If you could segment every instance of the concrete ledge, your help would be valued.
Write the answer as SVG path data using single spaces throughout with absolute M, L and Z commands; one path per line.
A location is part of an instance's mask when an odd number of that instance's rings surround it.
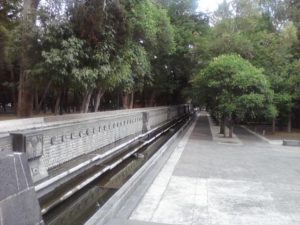
M 295 147 L 299 147 L 300 145 L 300 140 L 270 140 L 263 136 L 251 130 L 245 126 L 242 125 L 241 127 L 245 129 L 249 132 L 256 136 L 262 140 L 267 142 L 272 145 L 279 145 Z
M 0 132 L 3 133 L 7 133 L 12 131 L 21 129 L 25 129 L 29 127 L 37 127 L 41 126 L 44 122 L 44 118 L 40 117 L 38 118 L 20 119 L 15 119 L 3 121 L 0 122 Z
M 100 164 L 101 160 L 106 159 L 114 155 L 114 153 L 118 152 L 127 146 L 136 142 L 137 141 L 141 140 L 145 137 L 167 125 L 170 122 L 166 122 L 161 125 L 135 137 L 118 145 L 107 151 L 103 152 L 103 154 L 95 153 L 90 153 L 95 156 L 90 159 L 83 162 L 59 174 L 36 184 L 35 189 L 37 193 L 39 198 L 47 194 L 64 183 L 72 179 L 79 174 L 95 165 Z
M 190 121 L 188 121 L 179 131 L 168 140 L 168 142 L 163 145 L 146 163 L 143 167 L 139 170 L 125 183 L 123 187 L 119 189 L 105 205 L 88 220 L 84 225 L 103 225 L 113 218 L 114 214 L 121 208 L 123 203 L 125 202 L 129 195 L 133 193 L 136 188 L 147 173 L 166 152 L 174 143 L 176 138 L 178 138 L 182 131 L 188 126 Z
M 243 125 L 239 126 L 243 128 L 246 130 L 250 133 L 254 135 L 264 141 L 272 145 L 281 145 L 282 143 L 282 141 L 280 140 L 270 140 L 267 138 L 251 130 L 247 127 Z
M 85 121 L 89 121 L 117 117 L 129 115 L 136 113 L 149 112 L 166 109 L 170 108 L 174 108 L 179 106 L 182 107 L 188 107 L 190 110 L 190 105 L 180 105 L 176 106 L 172 106 L 150 107 L 145 108 L 125 109 L 119 110 L 105 111 L 90 113 L 85 113 L 69 114 L 57 116 L 51 116 L 41 117 L 22 119 L 13 119 L 4 121 L 0 121 L 0 134 L 6 134 L 17 131 L 24 130 L 43 128 L 56 127 L 60 125 L 67 125 L 81 123 Z
M 286 146 L 293 146 L 297 147 L 300 146 L 300 140 L 283 140 L 283 145 Z

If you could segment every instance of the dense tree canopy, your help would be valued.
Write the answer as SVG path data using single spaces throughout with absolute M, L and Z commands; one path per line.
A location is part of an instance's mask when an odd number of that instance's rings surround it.
M 254 118 L 259 114 L 265 113 L 265 116 L 274 117 L 276 113 L 273 108 L 272 104 L 273 98 L 273 94 L 269 83 L 262 70 L 256 68 L 244 59 L 237 55 L 222 55 L 212 60 L 208 67 L 195 77 L 194 84 L 197 88 L 202 90 L 204 99 L 207 101 L 207 107 L 213 110 L 215 114 L 218 113 L 223 120 L 228 120 L 231 128 L 230 137 L 232 137 L 232 126 L 234 121 L 240 121 L 247 117 L 250 118 Z
M 212 26 L 210 32 L 206 37 L 211 39 L 208 45 L 208 55 L 213 59 L 223 54 L 237 54 L 248 61 L 254 66 L 261 69 L 271 86 L 272 91 L 274 95 L 269 94 L 273 102 L 269 102 L 267 111 L 263 110 L 266 115 L 259 115 L 255 119 L 248 116 L 243 118 L 244 112 L 238 113 L 240 118 L 244 120 L 254 120 L 269 122 L 272 118 L 273 124 L 273 132 L 275 132 L 275 126 L 278 121 L 282 127 L 287 124 L 288 131 L 291 131 L 292 125 L 292 120 L 296 121 L 296 114 L 299 113 L 299 96 L 297 91 L 300 87 L 298 82 L 300 70 L 296 69 L 299 58 L 299 5 L 296 1 L 282 0 L 277 1 L 253 0 L 249 1 L 241 0 L 234 0 L 232 1 L 224 1 L 219 6 L 218 10 L 210 17 Z M 195 84 L 194 89 L 194 99 L 203 104 L 205 94 L 204 87 L 200 90 Z M 216 113 L 215 106 L 211 106 L 210 109 Z M 254 70 L 252 71 L 253 77 L 255 76 Z M 246 81 L 251 83 L 251 78 Z M 214 90 L 211 96 L 215 96 Z M 262 111 L 258 109 L 254 112 Z M 221 120 L 223 115 L 219 115 Z M 235 99 L 239 98 L 238 94 Z M 248 104 L 243 107 L 247 108 Z M 218 88 L 222 89 L 222 85 Z M 201 74 L 201 71 L 196 74 Z M 259 98 L 254 99 L 259 100 Z
M 196 104 L 206 104 L 210 98 L 218 98 L 218 101 L 210 101 L 209 107 L 222 117 L 230 115 L 228 110 L 235 108 L 231 113 L 238 120 L 264 120 L 273 123 L 274 131 L 276 123 L 289 125 L 287 129 L 291 130 L 293 118 L 297 123 L 295 115 L 299 113 L 300 97 L 300 84 L 299 80 L 300 68 L 300 10 L 298 1 L 286 0 L 241 0 L 223 1 L 215 12 L 208 14 L 197 11 L 198 1 L 193 0 L 45 0 L 12 0 L 0 2 L 0 99 L 2 112 L 8 108 L 20 116 L 25 117 L 42 111 L 55 113 L 86 112 L 109 108 L 126 108 L 184 103 L 190 101 Z M 232 70 L 244 69 L 245 73 L 236 73 L 228 84 L 235 92 L 228 91 L 233 95 L 224 94 L 225 83 L 221 81 L 217 87 L 206 89 L 211 85 L 207 77 L 206 82 L 199 84 L 199 76 L 206 76 L 210 73 L 216 81 L 229 74 L 227 69 Z M 247 91 L 242 95 L 240 90 Z M 225 114 L 220 113 L 224 108 Z M 264 105 L 263 109 L 258 106 Z

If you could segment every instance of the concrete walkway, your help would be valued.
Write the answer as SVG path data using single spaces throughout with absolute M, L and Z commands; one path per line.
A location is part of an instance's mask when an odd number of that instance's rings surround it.
M 165 224 L 174 225 L 300 225 L 300 148 L 271 145 L 251 134 L 242 128 L 235 129 L 239 144 L 213 139 L 207 115 L 202 113 L 180 142 L 165 165 L 151 185 L 139 200 L 133 196 L 114 219 L 108 225 L 161 225 Z

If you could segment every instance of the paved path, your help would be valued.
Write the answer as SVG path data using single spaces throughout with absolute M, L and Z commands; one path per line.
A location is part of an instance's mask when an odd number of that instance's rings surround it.
M 174 225 L 300 225 L 300 149 L 296 148 L 271 145 L 259 139 L 241 128 L 234 129 L 241 144 L 231 144 L 226 142 L 214 141 L 209 124 L 207 115 L 202 114 L 180 142 L 168 161 L 145 194 L 133 208 L 125 219 L 121 214 L 108 224 L 113 225 L 161 225 L 165 224 Z M 123 207 L 130 209 L 129 204 Z

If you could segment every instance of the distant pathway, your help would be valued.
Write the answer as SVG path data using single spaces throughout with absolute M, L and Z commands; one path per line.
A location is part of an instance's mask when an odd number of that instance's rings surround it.
M 179 144 L 168 161 L 131 215 L 126 221 L 117 219 L 109 223 L 116 225 L 155 225 L 162 224 L 177 225 L 300 225 L 300 149 L 277 146 L 273 146 L 259 139 L 242 128 L 235 128 L 236 136 L 242 141 L 242 145 L 224 144 L 214 141 L 211 134 L 207 116 L 202 115 Z

